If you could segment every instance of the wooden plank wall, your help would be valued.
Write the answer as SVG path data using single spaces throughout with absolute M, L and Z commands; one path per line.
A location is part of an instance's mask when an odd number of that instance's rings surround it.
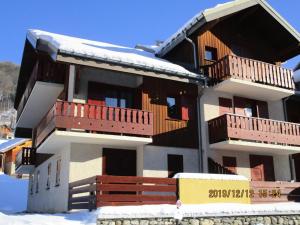
M 196 85 L 188 84 L 160 79 L 156 79 L 144 77 L 144 80 L 142 88 L 142 109 L 153 112 L 154 120 L 154 129 L 153 144 L 161 146 L 196 148 L 198 147 L 197 126 L 197 114 L 196 110 L 197 100 L 197 89 Z M 167 104 L 166 100 L 167 96 L 180 96 L 184 95 L 188 102 L 189 114 L 189 120 L 187 121 L 183 120 L 169 119 L 167 113 Z

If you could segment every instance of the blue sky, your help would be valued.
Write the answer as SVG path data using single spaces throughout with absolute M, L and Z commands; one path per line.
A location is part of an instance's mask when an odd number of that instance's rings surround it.
M 134 46 L 138 43 L 147 44 L 151 44 L 158 40 L 164 40 L 181 27 L 185 22 L 196 14 L 204 9 L 227 1 L 221 0 L 108 0 L 88 0 L 84 1 L 74 0 L 51 0 L 47 1 L 29 0 L 24 1 L 16 0 L 2 0 L 0 5 L 1 9 L 0 18 L 1 31 L 0 40 L 0 61 L 11 61 L 20 64 L 25 38 L 26 30 L 31 28 L 40 29 L 73 36 L 128 46 Z M 300 30 L 300 0 L 267 0 L 296 30 Z M 300 60 L 299 56 L 284 64 L 291 69 Z

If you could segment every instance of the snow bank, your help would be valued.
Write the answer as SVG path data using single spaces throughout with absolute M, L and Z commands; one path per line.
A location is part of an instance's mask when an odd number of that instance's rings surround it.
M 95 225 L 96 223 L 97 216 L 96 216 L 95 212 L 91 213 L 87 212 L 74 212 L 76 213 L 56 214 L 17 214 L 11 215 L 0 213 L 0 225 L 54 225 Z
M 98 218 L 104 219 L 119 218 L 153 218 L 157 217 L 164 218 L 173 218 L 175 215 L 182 214 L 183 217 L 199 217 L 222 216 L 227 216 L 250 215 L 272 215 L 295 214 L 300 214 L 300 203 L 284 203 L 262 204 L 246 204 L 224 203 L 215 203 L 213 204 L 191 205 L 183 205 L 180 207 L 180 211 L 178 211 L 175 205 L 155 205 L 133 206 L 103 207 L 98 209 Z
M 8 213 L 17 212 L 21 212 L 27 209 L 27 198 L 28 180 L 21 179 L 17 179 L 6 175 L 2 173 L 0 173 L 0 212 Z
M 193 73 L 178 65 L 156 57 L 154 54 L 138 49 L 127 47 L 101 42 L 94 41 L 72 37 L 48 32 L 39 30 L 32 29 L 27 32 L 27 38 L 35 48 L 39 39 L 45 42 L 57 53 L 59 52 L 77 56 L 96 59 L 114 63 L 123 64 L 130 66 L 147 69 L 147 70 L 170 73 L 175 74 L 197 78 L 199 78 L 198 74 Z
M 245 177 L 240 175 L 218 174 L 215 174 L 201 173 L 178 173 L 172 178 L 178 178 L 193 179 L 210 180 L 247 180 L 245 181 L 249 180 Z

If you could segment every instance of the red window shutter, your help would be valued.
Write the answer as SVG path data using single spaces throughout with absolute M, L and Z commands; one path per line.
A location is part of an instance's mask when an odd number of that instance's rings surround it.
M 188 100 L 186 96 L 181 96 L 181 119 L 183 120 L 187 120 L 191 119 L 189 117 L 189 107 Z
M 219 100 L 219 111 L 220 115 L 226 114 L 227 113 L 231 113 L 233 112 L 232 107 L 232 100 L 228 98 L 226 98 L 220 97 Z
M 257 105 L 258 117 L 263 118 L 267 118 L 268 120 L 269 116 L 268 107 L 268 103 L 264 101 L 257 101 Z

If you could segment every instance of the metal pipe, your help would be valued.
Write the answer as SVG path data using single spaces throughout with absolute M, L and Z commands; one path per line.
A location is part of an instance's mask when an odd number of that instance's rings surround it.
M 199 85 L 198 87 L 197 105 L 197 111 L 198 129 L 198 146 L 199 168 L 199 172 L 202 173 L 204 172 L 203 160 L 203 156 L 202 139 L 202 133 L 201 116 L 201 103 L 200 105 L 201 98 L 203 94 L 202 88 Z
M 197 57 L 196 47 L 195 43 L 191 39 L 187 37 L 186 32 L 185 34 L 185 40 L 186 40 L 190 43 L 192 44 L 193 48 L 194 63 L 194 68 L 196 72 L 198 70 L 198 66 Z

